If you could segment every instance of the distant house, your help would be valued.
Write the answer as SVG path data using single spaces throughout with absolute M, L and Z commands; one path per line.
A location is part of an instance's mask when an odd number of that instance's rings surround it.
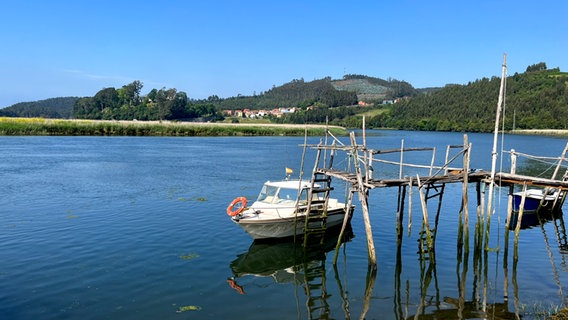
M 280 110 L 279 108 L 280 112 L 284 114 L 285 113 L 294 113 L 296 110 L 296 108 L 280 108 Z
M 365 107 L 368 106 L 373 106 L 374 104 L 375 103 L 371 103 L 364 101 L 358 101 L 358 105 L 361 106 Z
M 281 117 L 283 114 L 296 112 L 297 108 L 276 108 L 269 110 L 262 109 L 260 110 L 253 110 L 246 108 L 242 110 L 236 109 L 238 110 L 225 110 L 223 111 L 227 116 L 234 117 L 261 118 L 270 115 L 277 117 Z

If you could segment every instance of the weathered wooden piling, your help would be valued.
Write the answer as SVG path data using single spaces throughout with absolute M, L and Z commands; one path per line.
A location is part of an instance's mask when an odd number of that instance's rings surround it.
M 353 147 L 355 167 L 357 179 L 358 187 L 358 192 L 361 203 L 363 214 L 367 239 L 367 243 L 369 262 L 369 267 L 372 269 L 376 269 L 377 267 L 375 248 L 374 243 L 371 224 L 368 209 L 368 191 L 367 187 L 363 183 L 363 181 L 359 163 L 359 153 L 358 155 L 356 140 L 353 131 L 350 135 L 351 143 Z
M 464 135 L 463 154 L 463 167 L 462 198 L 462 207 L 464 220 L 463 221 L 463 229 L 464 243 L 469 244 L 469 208 L 468 191 L 470 164 L 470 157 L 471 145 L 468 141 L 467 135 Z
M 507 208 L 507 219 L 505 225 L 507 231 L 509 229 L 509 225 L 512 217 L 513 205 L 513 198 L 514 186 L 512 183 L 509 187 L 508 203 Z M 513 176 L 516 172 L 516 168 L 517 156 L 514 150 L 515 149 L 511 150 L 511 165 L 510 172 Z M 507 236 L 506 240 L 508 238 L 508 234 Z

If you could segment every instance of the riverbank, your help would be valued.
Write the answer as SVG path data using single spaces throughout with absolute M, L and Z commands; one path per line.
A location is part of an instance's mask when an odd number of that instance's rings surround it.
M 11 136 L 31 135 L 38 136 L 45 135 L 66 136 L 302 136 L 306 133 L 311 136 L 325 135 L 326 125 L 302 125 L 255 123 L 246 124 L 232 123 L 208 123 L 161 121 L 116 121 L 94 120 L 63 119 L 21 118 L 0 117 L 0 135 Z M 334 135 L 347 135 L 346 128 L 336 126 L 327 126 Z
M 554 129 L 521 129 L 523 130 L 519 130 L 509 131 L 510 134 L 515 134 L 534 135 L 555 136 L 568 136 L 568 130 Z

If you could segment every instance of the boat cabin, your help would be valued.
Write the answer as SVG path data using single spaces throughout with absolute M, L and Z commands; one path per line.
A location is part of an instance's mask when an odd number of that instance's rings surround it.
M 290 180 L 273 182 L 268 181 L 264 184 L 256 201 L 261 203 L 268 204 L 296 205 L 296 199 L 299 199 L 299 205 L 303 205 L 307 204 L 309 187 L 310 188 L 312 184 L 308 181 Z M 298 190 L 301 190 L 300 197 L 298 198 Z M 313 194 L 314 199 L 318 199 L 317 195 Z

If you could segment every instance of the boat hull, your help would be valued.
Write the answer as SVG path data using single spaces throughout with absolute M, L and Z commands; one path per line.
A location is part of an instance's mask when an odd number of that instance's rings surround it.
M 549 211 L 553 210 L 554 202 L 556 198 L 556 194 L 543 195 L 542 190 L 527 190 L 525 196 L 525 200 L 523 208 L 523 212 L 535 212 L 539 210 L 545 210 Z M 513 211 L 518 212 L 520 211 L 523 192 L 515 192 L 513 195 Z
M 254 239 L 285 238 L 295 236 L 303 235 L 305 231 L 305 215 L 301 215 L 303 216 L 284 218 L 270 219 L 233 219 L 233 221 L 241 227 Z M 338 208 L 327 211 L 326 227 L 329 228 L 343 224 L 346 212 L 345 208 Z M 321 225 L 321 219 L 313 219 L 310 221 L 311 227 L 317 227 Z M 353 207 L 349 211 L 348 222 L 351 218 Z

